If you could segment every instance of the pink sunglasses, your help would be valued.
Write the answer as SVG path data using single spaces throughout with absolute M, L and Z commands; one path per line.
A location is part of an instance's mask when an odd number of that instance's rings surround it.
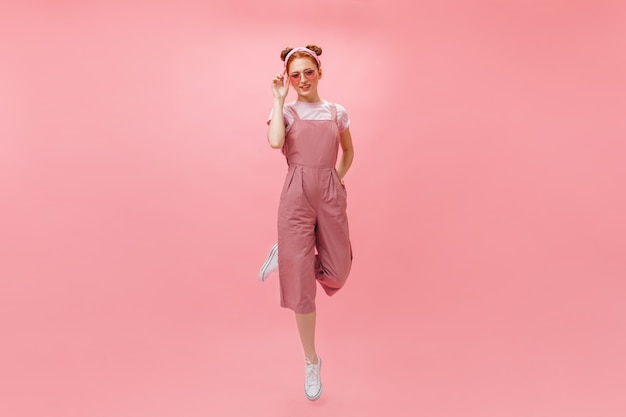
M 296 82 L 300 80 L 302 76 L 302 74 L 304 74 L 305 78 L 309 80 L 313 79 L 315 76 L 317 71 L 314 69 L 308 69 L 303 71 L 303 73 L 298 72 L 290 74 L 289 76 L 292 81 Z

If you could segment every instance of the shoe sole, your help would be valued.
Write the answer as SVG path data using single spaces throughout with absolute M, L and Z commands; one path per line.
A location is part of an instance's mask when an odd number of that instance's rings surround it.
M 306 393 L 305 391 L 305 394 L 310 401 L 315 401 L 320 398 L 322 391 L 322 384 L 320 384 L 320 390 L 317 395 L 313 397 L 309 397 Z
M 266 279 L 265 274 L 276 253 L 278 249 L 278 244 L 275 244 L 270 251 L 268 257 L 265 262 L 262 266 L 259 272 L 259 280 L 263 282 Z
M 305 395 L 310 401 L 314 401 L 318 399 L 321 395 L 323 386 L 321 380 L 321 370 L 322 362 L 320 357 L 319 359 L 319 363 L 320 381 L 320 389 L 316 395 L 312 397 L 310 397 L 306 392 L 306 388 L 305 391 Z

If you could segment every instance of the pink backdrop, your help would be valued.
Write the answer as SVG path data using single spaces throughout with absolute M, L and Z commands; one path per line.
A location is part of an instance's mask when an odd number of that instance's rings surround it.
M 71 1 L 2 3 L 0 11 L 0 416 L 122 417 L 127 416 L 382 416 L 623 416 L 626 367 L 626 194 L 626 6 L 622 0 L 355 1 Z M 325 359 L 323 398 L 310 404 L 302 393 L 302 354 L 291 313 L 278 307 L 277 280 L 259 284 L 255 275 L 275 237 L 275 214 L 285 168 L 284 158 L 265 143 L 265 120 L 271 107 L 270 78 L 281 68 L 280 49 L 311 42 L 324 47 L 321 97 L 344 104 L 350 114 L 357 158 L 347 178 L 355 264 L 346 290 L 332 298 L 319 297 L 318 348 Z

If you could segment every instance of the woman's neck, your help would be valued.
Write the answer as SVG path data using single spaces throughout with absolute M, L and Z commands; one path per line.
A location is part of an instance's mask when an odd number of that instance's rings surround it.
M 313 95 L 305 95 L 307 96 L 298 95 L 297 100 L 298 101 L 305 102 L 314 103 L 322 101 L 319 95 L 317 93 Z

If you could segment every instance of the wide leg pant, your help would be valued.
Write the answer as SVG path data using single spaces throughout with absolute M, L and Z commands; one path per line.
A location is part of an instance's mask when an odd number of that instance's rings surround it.
M 352 255 L 346 211 L 347 205 L 347 193 L 334 168 L 317 168 L 298 166 L 291 166 L 287 175 L 281 196 L 278 217 L 279 274 L 281 294 L 281 306 L 291 309 L 297 313 L 309 313 L 315 311 L 316 282 L 320 283 L 326 294 L 332 295 L 342 288 L 350 272 L 352 261 Z

